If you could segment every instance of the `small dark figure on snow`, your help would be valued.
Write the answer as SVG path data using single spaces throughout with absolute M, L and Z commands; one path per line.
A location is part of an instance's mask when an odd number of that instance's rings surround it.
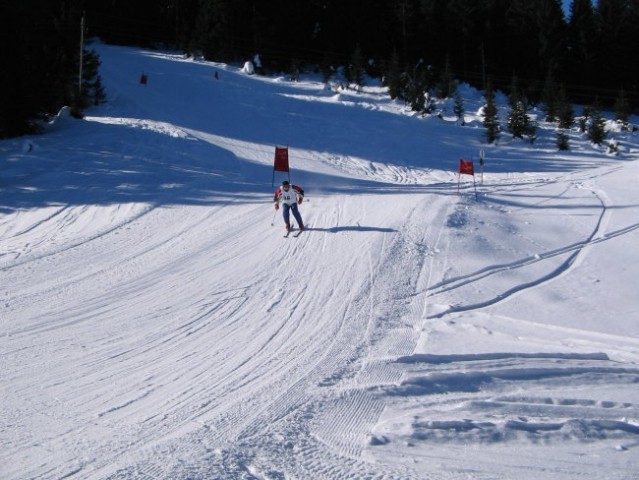
M 304 192 L 302 188 L 296 185 L 292 185 L 286 180 L 275 190 L 274 199 L 274 206 L 277 211 L 281 202 L 283 206 L 283 217 L 287 232 L 290 232 L 291 228 L 290 219 L 290 213 L 291 211 L 298 225 L 300 231 L 304 231 L 304 225 L 298 207 L 303 201 L 304 196 Z

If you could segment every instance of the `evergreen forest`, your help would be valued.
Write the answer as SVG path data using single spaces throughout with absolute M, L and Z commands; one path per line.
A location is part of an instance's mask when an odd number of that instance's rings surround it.
M 301 71 L 323 72 L 325 80 L 341 71 L 349 82 L 361 83 L 366 75 L 385 79 L 391 96 L 406 100 L 416 109 L 428 109 L 428 105 L 419 105 L 425 91 L 441 97 L 455 95 L 455 82 L 465 82 L 481 90 L 493 89 L 512 93 L 514 86 L 527 105 L 545 102 L 555 93 L 574 103 L 613 109 L 621 100 L 628 111 L 636 112 L 639 107 L 639 64 L 636 60 L 639 34 L 639 0 L 571 0 L 568 12 L 563 10 L 561 0 L 105 0 L 0 0 L 0 62 L 0 138 L 15 136 L 36 130 L 37 120 L 57 112 L 62 105 L 70 105 L 79 117 L 87 106 L 105 101 L 99 74 L 100 59 L 91 51 L 87 39 L 98 38 L 107 43 L 177 50 L 209 60 L 239 63 L 259 57 L 258 73 L 287 72 L 293 78 Z

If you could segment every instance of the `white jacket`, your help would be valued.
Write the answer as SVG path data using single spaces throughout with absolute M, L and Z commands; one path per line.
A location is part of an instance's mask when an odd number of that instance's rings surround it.
M 291 185 L 287 191 L 280 187 L 275 191 L 274 200 L 275 203 L 279 203 L 279 202 L 287 204 L 292 205 L 298 202 L 298 198 L 300 199 L 304 197 L 303 190 L 296 185 Z

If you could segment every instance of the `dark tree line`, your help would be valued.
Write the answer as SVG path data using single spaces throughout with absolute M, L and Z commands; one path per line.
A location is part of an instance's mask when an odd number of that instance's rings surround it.
M 595 7 L 591 0 L 573 0 L 566 19 L 559 0 L 297 0 L 25 0 L 21 2 L 1 0 L 2 56 L 0 137 L 14 132 L 16 109 L 51 111 L 68 99 L 78 61 L 77 45 L 81 13 L 86 12 L 87 35 L 99 37 L 110 43 L 176 48 L 212 60 L 234 62 L 250 59 L 259 54 L 265 70 L 319 69 L 329 76 L 335 67 L 346 67 L 346 72 L 357 79 L 364 70 L 371 75 L 397 78 L 398 84 L 388 86 L 410 102 L 423 100 L 410 97 L 410 92 L 436 88 L 440 94 L 454 94 L 453 78 L 484 90 L 489 83 L 496 90 L 508 91 L 515 76 L 523 96 L 531 103 L 542 101 L 550 80 L 572 102 L 587 104 L 596 100 L 610 109 L 622 92 L 631 111 L 639 108 L 639 64 L 636 60 L 639 34 L 639 0 L 598 0 Z M 20 98 L 20 105 L 6 104 L 6 98 Z
M 519 78 L 530 101 L 539 101 L 546 78 L 551 75 L 558 84 L 564 85 L 570 98 L 577 102 L 590 102 L 596 95 L 605 105 L 612 105 L 620 90 L 625 91 L 633 107 L 637 107 L 639 84 L 639 64 L 635 62 L 639 29 L 639 0 L 598 0 L 594 7 L 592 0 L 573 0 L 566 19 L 559 0 L 382 0 L 372 2 L 365 0 L 141 0 L 133 3 L 126 0 L 110 0 L 90 9 L 94 33 L 111 42 L 171 45 L 193 53 L 201 53 L 205 58 L 226 61 L 246 60 L 259 53 L 266 68 L 284 71 L 295 61 L 296 65 L 319 67 L 348 65 L 357 49 L 370 63 L 366 64 L 369 73 L 381 75 L 386 72 L 394 56 L 404 72 L 410 73 L 420 61 L 439 74 L 448 66 L 456 78 L 483 89 L 489 77 L 496 89 L 506 90 L 514 75 Z
M 37 120 L 45 120 L 49 114 L 56 113 L 63 105 L 71 106 L 74 114 L 79 115 L 86 106 L 102 101 L 104 94 L 98 72 L 100 61 L 95 52 L 81 48 L 81 26 L 82 10 L 80 1 L 27 0 L 19 2 L 8 0 L 0 0 L 0 138 L 15 136 L 37 130 Z M 80 58 L 82 58 L 82 81 L 80 81 Z

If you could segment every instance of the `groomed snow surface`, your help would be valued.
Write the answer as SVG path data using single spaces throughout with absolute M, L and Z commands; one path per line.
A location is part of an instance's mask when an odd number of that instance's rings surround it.
M 571 151 L 557 153 L 554 126 L 541 121 L 535 146 L 504 134 L 495 145 L 486 145 L 480 116 L 481 94 L 463 86 L 466 126 L 455 123 L 450 102 L 441 104 L 441 117 L 415 115 L 372 83 L 359 93 L 308 78 L 294 84 L 283 77 L 248 76 L 238 67 L 136 49 L 98 45 L 109 103 L 91 110 L 82 122 L 60 115 L 44 135 L 0 141 L 0 478 L 5 479 L 269 479 L 273 480 L 368 479 L 517 479 L 637 479 L 639 473 L 639 136 L 608 122 L 609 137 L 620 141 L 617 155 L 591 143 L 576 129 L 570 132 Z M 290 146 L 291 179 L 308 193 L 300 209 L 309 229 L 297 238 L 283 238 L 283 221 L 272 207 L 274 146 Z M 475 160 L 477 199 L 471 176 L 463 176 L 458 194 L 458 159 Z M 486 159 L 482 177 L 478 164 L 481 149 Z M 276 185 L 287 176 L 277 172 Z

